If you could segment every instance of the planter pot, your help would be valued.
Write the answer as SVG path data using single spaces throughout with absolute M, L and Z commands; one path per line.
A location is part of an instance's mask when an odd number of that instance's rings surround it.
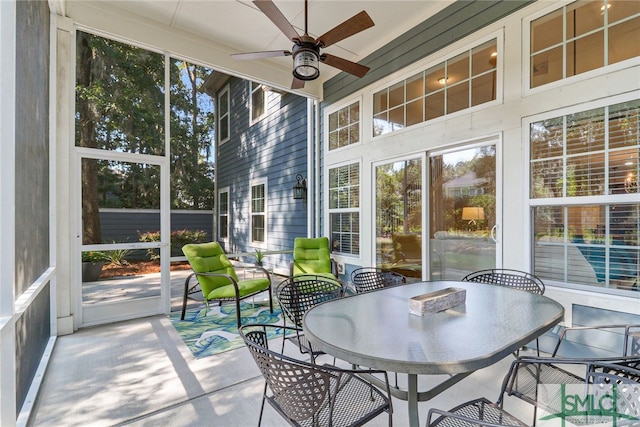
M 82 282 L 90 282 L 98 280 L 101 274 L 102 269 L 105 263 L 106 262 L 101 261 L 97 262 L 82 262 Z

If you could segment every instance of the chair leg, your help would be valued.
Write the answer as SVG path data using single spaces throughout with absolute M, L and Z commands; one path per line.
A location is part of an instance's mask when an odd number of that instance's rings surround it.
M 183 300 L 181 316 L 180 320 L 184 320 L 185 315 L 186 313 L 186 309 L 188 294 L 188 287 L 190 279 L 193 275 L 189 275 L 185 281 L 184 290 Z
M 263 414 L 266 396 L 267 390 L 267 384 L 265 380 L 265 383 L 263 393 L 261 406 L 258 423 L 258 427 L 260 427 Z
M 237 324 L 238 329 L 240 329 L 241 325 L 241 320 L 240 301 L 238 297 L 235 301 L 236 305 Z

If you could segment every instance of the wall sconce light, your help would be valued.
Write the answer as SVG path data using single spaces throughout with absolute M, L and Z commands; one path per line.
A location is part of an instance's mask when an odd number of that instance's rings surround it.
M 293 199 L 298 200 L 298 199 L 302 199 L 306 200 L 307 194 L 307 181 L 299 174 L 298 173 L 296 177 L 297 183 L 294 185 L 293 190 Z

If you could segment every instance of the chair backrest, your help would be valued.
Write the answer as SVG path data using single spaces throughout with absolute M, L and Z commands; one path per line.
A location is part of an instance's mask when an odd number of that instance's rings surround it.
M 278 285 L 275 292 L 278 300 L 283 311 L 292 322 L 298 327 L 302 327 L 302 318 L 309 309 L 320 303 L 341 297 L 343 289 L 341 285 L 337 282 L 320 276 L 300 276 L 287 278 Z
M 183 245 L 182 250 L 188 261 L 191 267 L 195 273 L 209 273 L 228 274 L 236 280 L 239 280 L 232 264 L 225 255 L 224 251 L 218 242 L 209 242 L 211 243 L 191 244 Z M 219 287 L 228 285 L 231 283 L 229 279 L 224 277 L 209 277 L 202 275 L 196 275 L 199 283 L 204 295 L 208 295 L 213 290 Z
M 483 283 L 488 284 L 492 284 L 515 288 L 536 294 L 544 295 L 545 287 L 541 279 L 530 273 L 511 269 L 487 269 L 471 273 L 461 279 L 462 281 Z
M 267 335 L 266 328 L 274 326 L 260 325 L 247 325 L 240 328 L 240 334 L 249 350 L 273 394 L 271 399 L 275 401 L 287 417 L 301 423 L 310 419 L 320 411 L 329 406 L 333 384 L 338 380 L 332 372 L 320 366 L 297 360 L 269 350 L 267 343 Z M 285 333 L 293 328 L 285 328 Z
M 332 274 L 332 267 L 330 254 L 329 241 L 327 237 L 315 238 L 303 238 L 299 237 L 294 240 L 293 260 L 292 275 L 328 273 Z
M 378 268 L 370 267 L 362 267 L 353 271 L 351 275 L 351 281 L 355 288 L 357 293 L 362 293 L 385 287 L 398 285 L 406 283 L 406 277 L 398 273 L 391 271 L 384 271 Z

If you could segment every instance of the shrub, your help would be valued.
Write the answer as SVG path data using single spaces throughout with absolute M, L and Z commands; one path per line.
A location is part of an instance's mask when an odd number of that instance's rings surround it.
M 105 261 L 108 259 L 105 253 L 100 251 L 88 251 L 86 252 L 82 252 L 82 262 L 88 262 L 95 263 L 103 261 Z
M 119 266 L 124 266 L 130 264 L 125 258 L 131 253 L 131 249 L 115 249 L 106 251 L 106 258 L 112 263 Z
M 189 243 L 202 243 L 207 241 L 207 233 L 203 230 L 176 230 L 171 232 L 170 240 L 171 244 L 171 256 L 182 256 L 183 254 L 181 250 L 182 246 Z M 140 242 L 160 242 L 160 231 L 155 231 L 142 233 L 138 231 Z M 159 250 L 155 248 L 148 250 L 148 254 L 151 259 L 159 259 Z

